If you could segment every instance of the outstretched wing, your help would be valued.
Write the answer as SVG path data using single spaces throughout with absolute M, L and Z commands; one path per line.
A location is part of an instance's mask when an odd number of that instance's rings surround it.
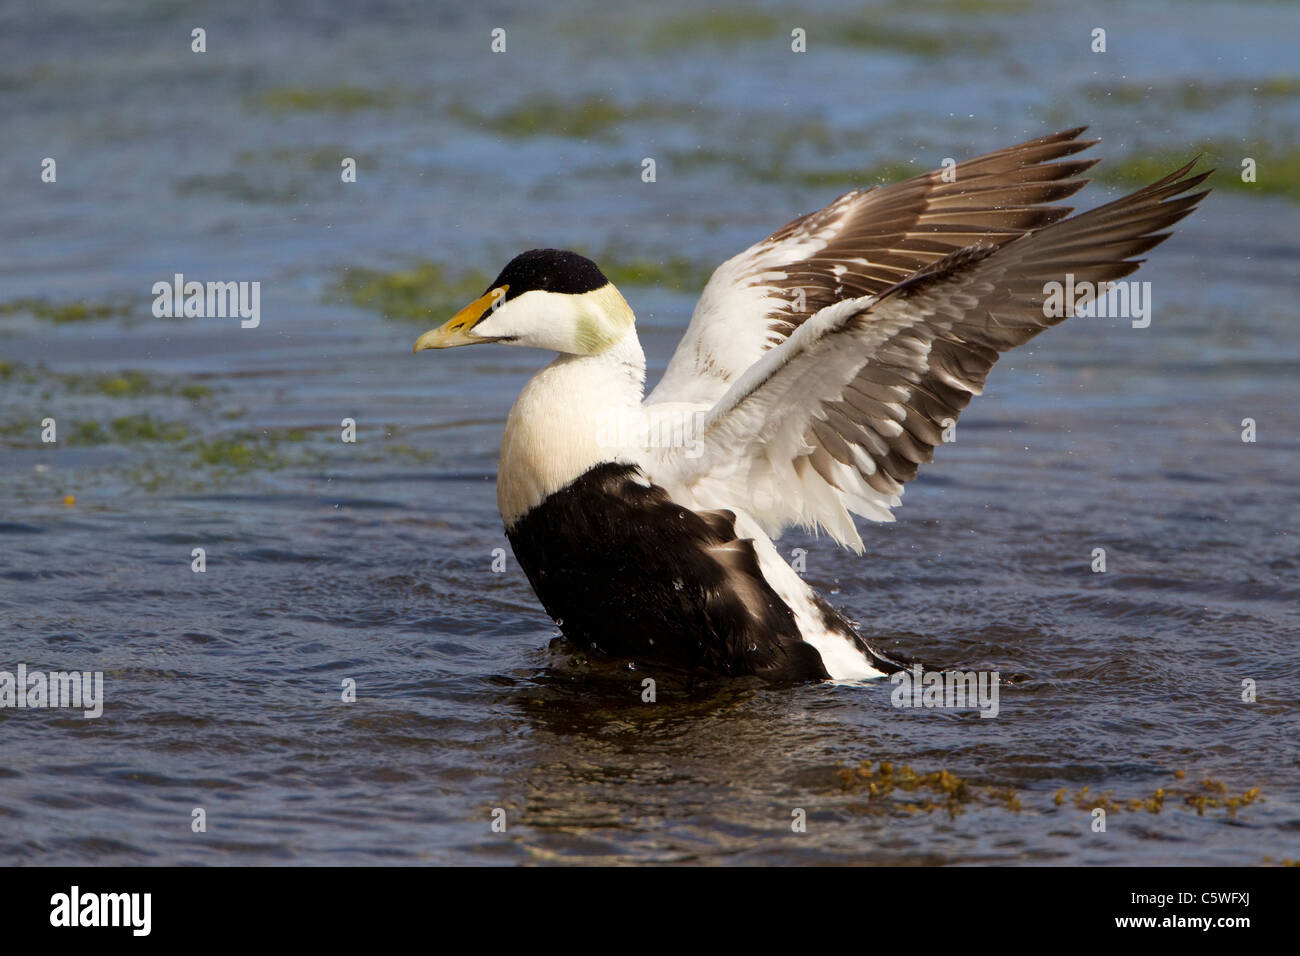
M 718 267 L 707 284 L 683 338 L 647 404 L 667 402 L 715 403 L 744 371 L 816 313 L 837 301 L 880 293 L 954 251 L 982 242 L 998 246 L 1067 216 L 1071 208 L 1045 205 L 1072 195 L 1088 181 L 1077 177 L 1096 161 L 1052 162 L 1090 147 L 1094 142 L 1077 139 L 1086 127 L 1078 127 L 1013 146 L 883 188 L 860 189 L 845 194 L 820 211 L 803 216 Z
M 1194 162 L 1149 186 L 1111 203 L 1003 243 L 981 242 L 954 252 L 878 296 L 835 303 L 802 324 L 746 372 L 677 447 L 647 454 L 646 472 L 679 500 L 705 508 L 744 508 L 773 536 L 792 522 L 825 530 L 840 543 L 860 552 L 862 545 L 849 511 L 877 520 L 890 520 L 904 485 L 933 454 L 947 419 L 954 420 L 981 389 L 997 356 L 1073 313 L 1044 309 L 1049 282 L 1110 282 L 1134 272 L 1142 260 L 1134 259 L 1168 237 L 1164 230 L 1186 216 L 1209 190 L 1187 194 L 1210 174 L 1189 175 Z

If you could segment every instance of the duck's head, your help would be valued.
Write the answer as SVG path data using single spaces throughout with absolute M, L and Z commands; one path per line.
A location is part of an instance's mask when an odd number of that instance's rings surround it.
M 490 343 L 504 343 L 582 355 L 602 352 L 621 340 L 633 327 L 633 314 L 622 295 L 591 260 L 569 250 L 537 249 L 517 255 L 488 287 L 484 294 L 462 309 L 441 327 L 425 333 L 414 343 L 414 351 Z

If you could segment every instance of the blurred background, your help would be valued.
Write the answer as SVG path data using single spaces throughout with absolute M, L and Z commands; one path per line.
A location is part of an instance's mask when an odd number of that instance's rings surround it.
M 56 3 L 5 3 L 0 20 L 0 668 L 104 670 L 105 716 L 0 709 L 0 850 L 14 862 L 872 862 L 1267 863 L 1300 857 L 1296 625 L 1296 343 L 1300 7 L 1289 2 L 918 0 L 904 4 L 492 3 Z M 506 548 L 493 495 L 501 426 L 519 387 L 548 357 L 503 346 L 412 358 L 411 341 L 477 295 L 516 252 L 545 245 L 592 255 L 636 309 L 654 381 L 716 264 L 854 186 L 881 184 L 1081 123 L 1101 140 L 1094 183 L 1074 202 L 1093 206 L 1203 154 L 1217 191 L 1135 277 L 1152 282 L 1153 324 L 1078 318 L 1003 360 L 937 460 L 907 491 L 897 525 L 864 527 L 864 558 L 796 533 L 781 546 L 807 550 L 808 577 L 882 643 L 926 659 L 1026 673 L 1003 697 L 1001 717 L 893 710 L 887 686 L 675 689 L 643 705 L 638 677 L 567 657 L 512 557 L 494 574 L 493 549 Z M 261 321 L 153 318 L 151 286 L 179 272 L 188 280 L 261 282 Z M 1092 807 L 1111 808 L 1108 834 L 1090 831 Z M 488 831 L 494 807 L 508 809 L 508 833 Z M 808 833 L 790 832 L 793 807 L 809 810 Z M 208 833 L 190 832 L 192 808 L 207 809 Z M 1242 679 L 1258 681 L 1259 701 L 1241 702 Z M 58 444 L 41 442 L 43 419 L 56 419 Z M 1107 548 L 1108 572 L 1091 572 L 1094 548 Z M 357 422 L 357 442 L 339 441 L 344 418 Z M 358 683 L 357 703 L 339 701 L 346 678 Z

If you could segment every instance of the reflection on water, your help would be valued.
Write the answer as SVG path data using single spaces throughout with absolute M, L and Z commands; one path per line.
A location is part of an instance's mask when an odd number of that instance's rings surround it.
M 0 666 L 104 671 L 105 716 L 89 722 L 69 711 L 0 709 L 0 852 L 25 863 L 836 862 L 1256 863 L 1300 855 L 1296 631 L 1294 308 L 1300 281 L 1284 165 L 1264 163 L 1257 193 L 1220 175 L 1217 192 L 1140 273 L 1155 295 L 1151 328 L 1098 318 L 1069 322 L 1004 360 L 937 459 L 907 491 L 897 524 L 864 527 L 865 557 L 795 533 L 780 546 L 806 548 L 808 577 L 882 645 L 919 659 L 1026 676 L 1000 688 L 1000 716 L 892 708 L 889 683 L 781 688 L 656 677 L 655 701 L 643 700 L 643 673 L 567 652 L 512 559 L 493 574 L 493 549 L 505 548 L 493 487 L 502 420 L 521 384 L 546 357 L 500 347 L 414 360 L 409 347 L 469 282 L 523 248 L 552 244 L 596 251 L 635 309 L 654 375 L 666 362 L 707 268 L 841 191 L 1078 122 L 1092 122 L 1116 181 L 1201 143 L 1230 172 L 1245 152 L 1294 137 L 1300 115 L 1289 46 L 1297 11 L 1273 4 L 1203 4 L 1177 39 L 1117 10 L 1104 62 L 1070 39 L 1071 5 L 917 4 L 906 13 L 874 11 L 866 32 L 834 4 L 806 8 L 809 53 L 788 54 L 787 13 L 744 14 L 669 3 L 620 15 L 577 4 L 544 13 L 504 6 L 510 52 L 485 57 L 486 29 L 458 5 L 314 4 L 249 23 L 211 6 L 206 60 L 174 42 L 190 30 L 167 12 L 114 3 L 7 22 L 0 71 L 5 141 L 59 160 L 57 190 L 20 163 L 0 164 L 4 290 L 0 308 Z M 199 280 L 262 281 L 262 323 L 151 320 L 149 287 L 179 272 Z M 357 183 L 339 182 L 339 157 L 358 159 Z M 1095 802 L 1109 809 L 1107 834 L 1089 829 Z M 58 420 L 58 445 L 39 441 L 44 417 Z M 644 156 L 659 159 L 655 184 L 639 179 Z M 1111 195 L 1106 181 L 1082 194 L 1085 204 Z M 206 809 L 207 833 L 190 831 L 194 808 Z M 1093 549 L 1106 549 L 1107 573 L 1091 572 Z M 1240 441 L 1243 418 L 1257 422 L 1257 442 Z

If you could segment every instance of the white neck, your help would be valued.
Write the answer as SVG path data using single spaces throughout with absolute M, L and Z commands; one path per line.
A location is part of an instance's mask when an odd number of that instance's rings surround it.
M 631 460 L 623 450 L 629 445 L 627 423 L 637 421 L 644 388 L 645 358 L 634 329 L 630 329 L 619 341 L 604 351 L 588 355 L 563 354 L 536 374 L 523 389 L 510 411 L 505 430 L 498 473 L 498 503 L 506 529 L 510 529 L 525 513 L 593 467 L 603 462 Z

